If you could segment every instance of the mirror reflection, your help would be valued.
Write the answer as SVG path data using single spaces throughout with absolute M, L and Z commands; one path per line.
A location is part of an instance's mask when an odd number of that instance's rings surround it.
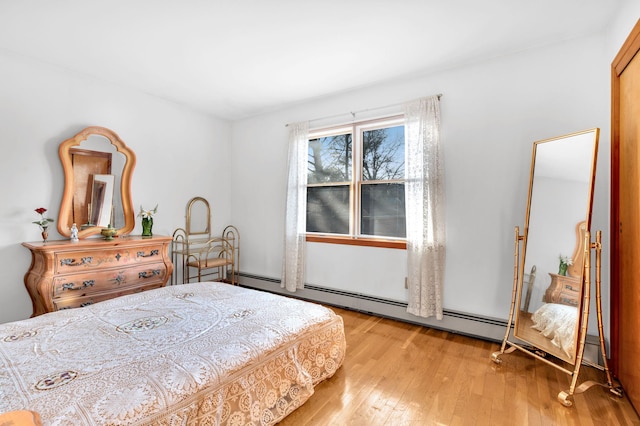
M 575 363 L 581 305 L 585 241 L 585 231 L 589 229 L 598 134 L 598 128 L 587 131 L 534 143 L 522 263 L 518 287 L 518 305 L 514 336 L 558 358 L 571 363 Z
M 85 129 L 72 138 L 65 141 L 60 145 L 59 152 L 65 175 L 65 187 L 58 220 L 58 230 L 62 235 L 69 236 L 73 223 L 80 229 L 79 238 L 100 233 L 101 229 L 110 225 L 118 230 L 118 235 L 130 232 L 135 226 L 130 193 L 131 176 L 135 161 L 135 155 L 114 132 L 106 128 L 93 126 Z
M 95 226 L 106 227 L 110 225 L 115 227 L 115 220 L 113 198 L 114 176 L 109 174 L 105 175 L 100 174 L 92 175 L 93 183 L 91 193 L 91 203 L 88 210 L 89 212 L 90 224 L 94 224 Z
M 91 135 L 77 147 L 70 149 L 71 159 L 73 170 L 73 183 L 74 189 L 73 208 L 65 224 L 68 228 L 75 222 L 79 228 L 84 229 L 95 226 L 106 227 L 110 224 L 116 228 L 122 227 L 124 223 L 124 213 L 122 209 L 120 186 L 120 180 L 126 159 L 124 155 L 116 150 L 107 138 L 96 135 Z

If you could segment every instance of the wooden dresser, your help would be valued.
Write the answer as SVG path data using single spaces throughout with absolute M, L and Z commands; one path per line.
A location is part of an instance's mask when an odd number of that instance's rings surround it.
M 168 252 L 172 237 L 160 236 L 145 238 L 138 236 L 125 236 L 109 241 L 99 238 L 84 239 L 74 243 L 69 240 L 23 243 L 31 252 L 33 260 L 24 280 L 33 304 L 33 316 L 57 310 L 80 307 L 124 295 L 165 286 L 173 271 L 173 267 Z
M 549 303 L 558 303 L 570 306 L 578 306 L 581 298 L 581 282 L 579 277 L 565 276 L 552 273 L 549 273 L 552 282 L 545 292 L 544 302 Z

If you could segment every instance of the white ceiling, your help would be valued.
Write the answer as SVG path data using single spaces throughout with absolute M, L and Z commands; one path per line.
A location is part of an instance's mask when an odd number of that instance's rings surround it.
M 0 0 L 0 53 L 28 58 L 143 91 L 230 120 L 244 118 L 307 100 L 387 81 L 426 73 L 605 30 L 621 0 L 208 0 Z

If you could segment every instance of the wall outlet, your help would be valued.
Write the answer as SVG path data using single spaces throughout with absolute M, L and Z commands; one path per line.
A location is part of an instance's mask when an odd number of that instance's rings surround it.
M 405 289 L 408 289 L 408 279 L 409 278 L 405 277 L 404 284 Z

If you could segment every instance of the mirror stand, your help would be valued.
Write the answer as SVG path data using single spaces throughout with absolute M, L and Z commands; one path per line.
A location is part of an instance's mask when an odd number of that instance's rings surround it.
M 589 230 L 585 231 L 584 258 L 584 275 L 583 308 L 580 318 L 580 331 L 575 363 L 572 371 L 546 358 L 547 353 L 537 348 L 529 348 L 509 340 L 515 314 L 519 277 L 524 272 L 520 270 L 520 247 L 525 238 L 519 231 L 519 227 L 515 226 L 514 260 L 514 280 L 510 311 L 505 334 L 500 350 L 492 353 L 491 360 L 498 364 L 502 363 L 501 355 L 513 353 L 516 349 L 528 354 L 565 373 L 572 377 L 570 389 L 559 392 L 557 398 L 560 403 L 568 407 L 574 405 L 570 399 L 573 395 L 584 392 L 595 385 L 607 387 L 612 394 L 622 398 L 622 388 L 613 384 L 611 373 L 608 367 L 606 348 L 604 340 L 603 324 L 601 304 L 601 231 L 596 231 L 596 241 L 592 244 Z M 606 384 L 594 381 L 587 381 L 577 386 L 578 377 L 583 358 L 586 339 L 590 306 L 591 270 L 591 250 L 595 250 L 596 268 L 595 274 L 596 278 L 595 283 L 597 316 L 599 341 L 604 366 L 593 365 L 598 369 L 606 371 Z

